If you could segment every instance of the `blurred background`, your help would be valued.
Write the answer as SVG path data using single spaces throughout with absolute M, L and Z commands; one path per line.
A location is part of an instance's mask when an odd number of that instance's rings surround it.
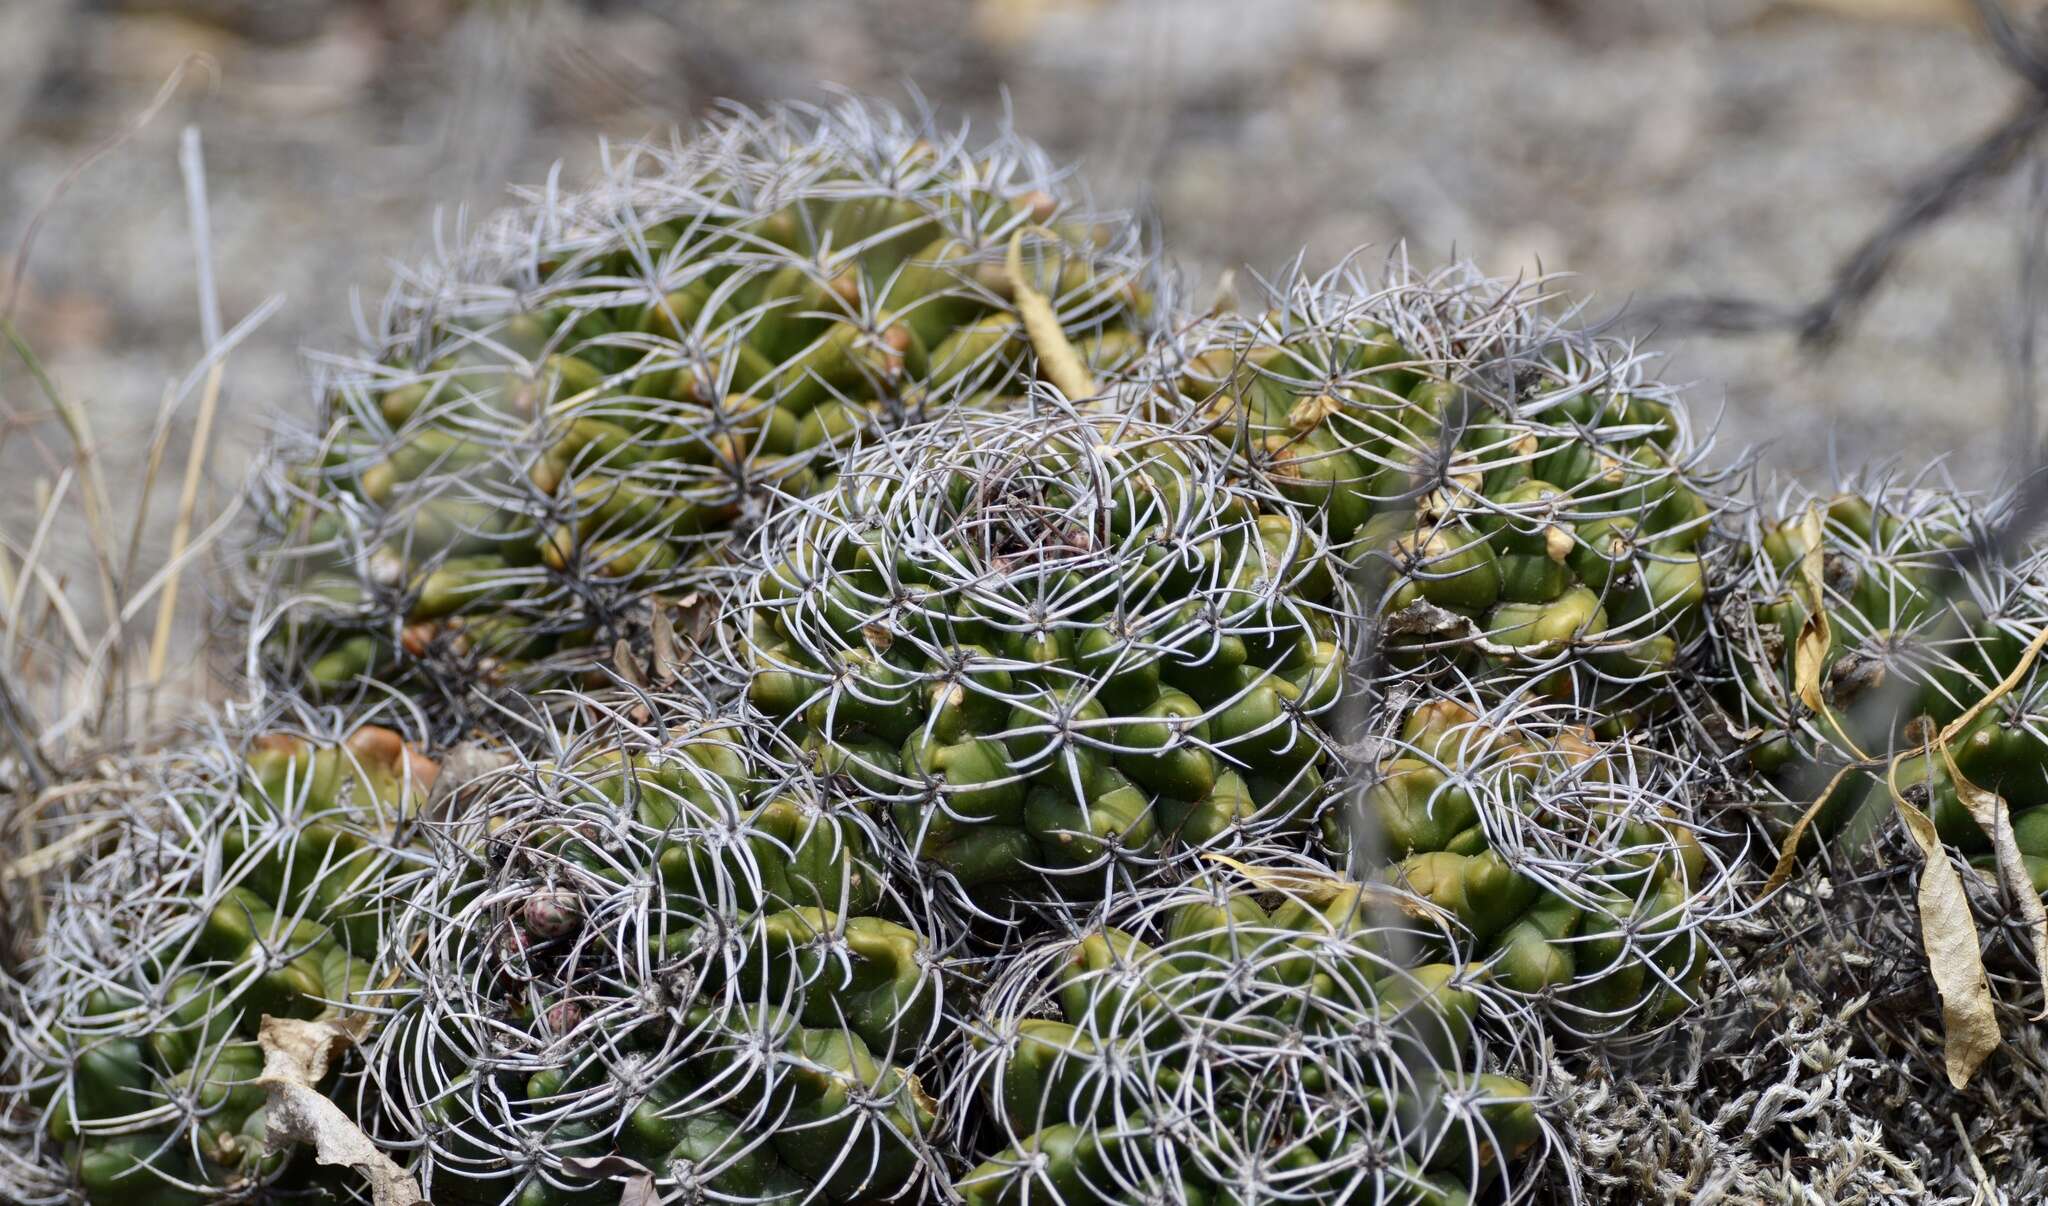
M 488 207 L 559 162 L 574 182 L 610 140 L 664 135 L 720 102 L 820 96 L 834 84 L 990 126 L 1005 119 L 1080 165 L 1098 201 L 1152 213 L 1196 298 L 1211 295 L 1223 271 L 1280 273 L 1303 247 L 1311 270 L 1404 239 L 1419 265 L 1467 254 L 1496 274 L 1569 268 L 1600 314 L 1669 295 L 1734 294 L 1796 305 L 1821 293 L 1836 262 L 1891 210 L 1909 181 L 2016 110 L 2023 87 L 1993 59 L 1967 0 L 526 0 L 0 0 L 0 298 L 57 389 L 89 414 L 114 508 L 140 491 L 163 396 L 202 355 L 197 271 L 177 153 L 188 124 L 202 132 L 216 283 L 227 326 L 277 294 L 283 304 L 228 360 L 199 511 L 220 505 L 277 415 L 309 410 L 300 352 L 353 340 L 352 296 L 372 311 L 397 263 L 432 247 L 436 207 Z M 1987 484 L 2005 467 L 2018 264 L 2029 234 L 2028 170 L 2019 170 L 1916 241 L 1860 320 L 1825 358 L 1803 356 L 1789 334 L 1717 339 L 1669 329 L 1652 334 L 1707 421 L 1720 414 L 1723 453 L 1758 444 L 1772 467 L 1811 479 L 1878 457 L 1914 468 L 1940 459 L 1964 482 Z M 74 451 L 46 397 L 7 355 L 0 365 L 0 528 L 20 545 Z M 175 497 L 197 408 L 190 397 L 172 414 L 154 490 Z M 143 539 L 162 540 L 178 507 L 154 506 Z M 10 272 L 32 227 L 25 271 Z

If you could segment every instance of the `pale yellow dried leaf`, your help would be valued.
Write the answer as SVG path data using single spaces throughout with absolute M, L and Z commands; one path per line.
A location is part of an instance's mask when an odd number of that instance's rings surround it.
M 1350 892 L 1386 901 L 1412 916 L 1441 920 L 1449 915 L 1436 906 L 1411 894 L 1379 884 L 1361 883 L 1335 873 L 1297 867 L 1259 867 L 1219 853 L 1206 852 L 1204 859 L 1229 867 L 1262 890 L 1280 893 L 1313 905 L 1325 905 Z
M 1818 504 L 1810 505 L 1797 528 L 1806 543 L 1794 587 L 1807 612 L 1796 638 L 1794 652 L 1794 685 L 1799 699 L 1816 715 L 1827 713 L 1827 707 L 1821 691 L 1821 679 L 1831 638 L 1823 583 L 1824 563 L 1824 526 Z
M 1936 742 L 1942 761 L 1960 800 L 1980 827 L 1993 839 L 1998 878 L 2018 906 L 2028 925 L 2044 999 L 2048 1002 L 2048 911 L 2032 883 L 2012 826 L 2009 806 L 2002 797 L 1969 781 L 1955 762 L 1946 740 L 1938 735 Z M 2048 1019 L 2048 1005 L 2034 1020 Z
M 1019 314 L 1039 359 L 1041 375 L 1055 386 L 1070 400 L 1088 399 L 1097 395 L 1097 385 L 1061 325 L 1050 300 L 1033 285 L 1021 262 L 1024 235 L 1043 228 L 1019 229 L 1013 236 L 1008 249 L 1006 271 L 1013 288 Z
M 1228 856 L 1212 852 L 1205 855 L 1208 860 L 1227 866 L 1261 888 L 1293 895 L 1314 904 L 1323 904 L 1335 899 L 1346 890 L 1358 886 L 1353 882 L 1333 872 L 1321 872 L 1300 868 L 1272 868 L 1258 867 Z
M 1887 782 L 1895 807 L 1924 857 L 1917 897 L 1922 943 L 1942 1004 L 1945 1061 L 1948 1078 L 1957 1091 L 1963 1089 L 2002 1039 L 1980 950 L 1978 932 L 1963 883 L 1948 858 L 1931 819 L 1898 791 L 1895 760 Z
M 1775 892 L 1789 880 L 1797 863 L 1799 847 L 1822 807 L 1830 799 L 1847 776 L 1856 772 L 1858 768 L 1851 766 L 1838 771 L 1817 796 L 1803 811 L 1782 842 L 1776 863 L 1762 890 L 1762 895 L 1767 896 Z

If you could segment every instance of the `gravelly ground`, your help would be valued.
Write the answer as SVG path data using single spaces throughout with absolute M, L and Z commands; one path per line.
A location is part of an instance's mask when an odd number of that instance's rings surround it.
M 213 479 L 223 498 L 272 414 L 305 405 L 297 350 L 347 339 L 351 288 L 375 301 L 390 260 L 428 247 L 434 204 L 491 204 L 507 179 L 536 180 L 559 158 L 573 175 L 595 155 L 595 137 L 658 134 L 725 95 L 753 102 L 838 85 L 900 98 L 909 82 L 944 112 L 1014 123 L 1082 163 L 1100 200 L 1149 207 L 1198 291 L 1232 265 L 1277 271 L 1306 243 L 1310 265 L 1405 238 L 1418 261 L 1468 253 L 1496 272 L 1569 267 L 1605 306 L 1673 292 L 1734 292 L 1787 299 L 1810 295 L 1914 172 L 2002 117 L 2018 92 L 1964 23 L 1843 16 L 1863 6 L 1943 10 L 1942 0 L 1831 0 L 1820 8 L 1756 0 L 1494 0 L 705 0 L 544 8 L 505 3 L 275 0 L 25 0 L 0 7 L 0 250 L 42 215 L 17 317 L 65 391 L 90 404 L 117 500 L 138 494 L 143 450 L 162 392 L 198 355 L 194 265 L 176 159 L 181 126 L 204 131 L 219 295 L 229 323 L 275 293 L 285 305 L 232 360 Z M 1986 482 L 2000 470 L 2022 188 L 2005 185 L 1918 244 L 1854 335 L 1824 362 L 1801 361 L 1787 339 L 1667 339 L 1671 368 L 1710 413 L 1725 403 L 1728 446 L 1763 444 L 1774 467 L 1817 478 L 1830 460 L 1947 458 L 1960 477 Z M 17 413 L 0 448 L 0 528 L 17 542 L 66 445 L 12 362 L 0 367 L 0 397 Z M 193 55 L 199 64 L 151 125 L 86 169 L 52 208 L 39 208 L 58 181 Z M 182 467 L 188 405 L 165 463 Z

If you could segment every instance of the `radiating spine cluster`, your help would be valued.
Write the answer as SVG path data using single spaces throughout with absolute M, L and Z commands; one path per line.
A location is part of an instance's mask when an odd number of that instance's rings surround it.
M 1462 266 L 1424 277 L 1397 260 L 1381 283 L 1348 268 L 1275 287 L 1263 311 L 1215 318 L 1179 340 L 1176 408 L 1324 520 L 1330 542 L 1376 597 L 1378 658 L 1389 672 L 1538 681 L 1547 694 L 1583 703 L 1613 732 L 1672 701 L 1671 672 L 1704 635 L 1704 605 L 1713 572 L 1700 550 L 1725 502 L 1673 392 L 1647 377 L 1645 354 L 1570 327 L 1547 281 L 1499 283 Z
M 953 1087 L 952 1116 L 982 1119 L 963 1144 L 987 1157 L 957 1183 L 972 1206 L 1025 1203 L 1455 1202 L 1493 1182 L 1513 1197 L 1513 1162 L 1544 1141 L 1531 1086 L 1500 1073 L 1479 1026 L 1497 1007 L 1477 969 L 1461 964 L 1456 930 L 1433 925 L 1434 909 L 1399 891 L 1345 884 L 1282 859 L 1256 876 L 1224 873 L 1133 894 L 1107 904 L 1077 933 L 1030 943 L 1006 959 L 969 1028 L 974 1050 Z M 1419 962 L 1423 946 L 1445 954 L 1441 962 Z
M 1449 911 L 1466 928 L 1495 985 L 1538 1002 L 1562 1033 L 1594 1040 L 1669 1021 L 1698 1003 L 1713 956 L 1714 931 L 1745 909 L 1738 896 L 1740 852 L 1706 815 L 1703 765 L 1623 739 L 1601 739 L 1558 704 L 1511 702 L 1488 708 L 1476 697 L 1432 696 L 1396 713 L 1399 727 L 1382 738 L 1387 755 L 1362 775 L 1347 851 L 1359 874 L 1378 874 Z

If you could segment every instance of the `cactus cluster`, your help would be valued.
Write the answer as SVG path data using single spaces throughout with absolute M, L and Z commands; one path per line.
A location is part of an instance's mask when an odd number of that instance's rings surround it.
M 1973 943 L 2008 1024 L 2034 1008 L 2048 932 L 2048 729 L 2040 719 L 2048 587 L 2042 556 L 1993 538 L 2014 507 L 1923 484 L 1857 483 L 1832 500 L 1794 492 L 1752 504 L 1642 349 L 1583 329 L 1551 280 L 1491 281 L 1469 267 L 1285 277 L 1243 310 L 1182 311 L 1134 221 L 1094 214 L 1040 149 L 854 103 L 725 113 L 692 139 L 625 150 L 587 191 L 538 190 L 396 286 L 357 354 L 322 360 L 315 417 L 259 467 L 242 587 L 246 678 L 270 720 L 236 709 L 73 838 L 77 860 L 35 902 L 48 920 L 0 991 L 0 1196 L 37 1206 L 422 1199 L 462 1206 L 1344 1204 L 1410 1206 L 1805 1192 L 1771 1101 L 1798 1095 L 1826 1160 L 1853 1160 L 1890 1124 L 1918 1169 L 1842 1173 L 1874 1196 L 1943 1180 L 1922 1114 L 1887 1123 L 1865 1088 L 1881 1067 L 1924 1081 L 1934 994 L 1916 963 L 1911 993 L 1868 1006 L 1824 976 L 1772 995 L 1799 911 L 1855 921 L 1831 946 L 1855 968 L 1920 959 L 1921 870 L 1939 866 L 1992 941 Z M 1757 1000 L 1828 1018 L 1828 1076 L 1858 1080 L 1838 1116 L 1793 1040 L 1681 1066 L 1685 1052 L 1751 1041 Z M 332 1069 L 292 1084 L 267 1061 L 288 1026 L 323 1023 Z M 1689 1172 L 1639 1178 L 1615 1165 L 1630 1137 L 1686 1148 Z M 1797 1064 L 1777 1098 L 1749 1083 L 1781 1055 Z

